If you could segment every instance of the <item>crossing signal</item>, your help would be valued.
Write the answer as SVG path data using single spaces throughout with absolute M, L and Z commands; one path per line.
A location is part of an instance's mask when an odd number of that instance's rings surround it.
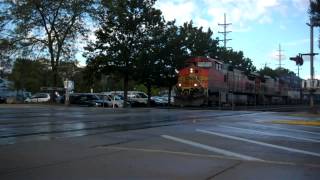
M 291 57 L 290 60 L 292 60 L 296 62 L 296 65 L 300 66 L 303 65 L 303 60 L 302 56 L 298 56 L 294 57 Z

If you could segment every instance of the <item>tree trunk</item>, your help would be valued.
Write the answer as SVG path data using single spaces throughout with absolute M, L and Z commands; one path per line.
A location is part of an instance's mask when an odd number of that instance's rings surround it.
M 123 107 L 126 108 L 127 107 L 128 97 L 127 98 L 128 91 L 128 87 L 129 77 L 127 73 L 124 75 L 124 82 L 123 80 L 124 85 L 123 83 L 124 87 L 124 103 Z
M 51 86 L 56 87 L 58 86 L 58 76 L 57 67 L 53 67 L 55 68 L 52 68 L 53 76 L 53 85 Z
M 149 82 L 147 85 L 147 93 L 148 97 L 147 106 L 150 107 L 151 105 L 151 85 Z
M 169 86 L 168 91 L 168 106 L 172 105 L 171 104 L 171 96 L 172 86 Z

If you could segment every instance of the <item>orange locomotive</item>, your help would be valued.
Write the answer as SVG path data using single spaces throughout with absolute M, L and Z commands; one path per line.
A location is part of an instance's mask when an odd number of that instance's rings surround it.
M 179 75 L 175 100 L 175 104 L 179 106 L 187 106 L 218 105 L 225 104 L 232 105 L 237 104 L 244 105 L 267 104 L 275 103 L 282 104 L 287 102 L 288 98 L 288 83 L 285 82 L 279 79 L 274 79 L 265 76 L 263 77 L 254 73 L 247 75 L 243 72 L 239 70 L 230 68 L 231 67 L 215 59 L 203 57 L 195 57 L 187 60 L 187 66 L 179 71 Z
M 222 69 L 223 64 L 217 60 L 209 58 L 201 57 L 192 58 L 186 61 L 187 66 L 179 71 L 178 85 L 177 90 L 177 95 L 174 102 L 178 105 L 183 105 L 198 106 L 212 103 L 214 98 L 208 98 L 217 93 L 223 89 L 225 89 L 224 76 L 223 67 Z

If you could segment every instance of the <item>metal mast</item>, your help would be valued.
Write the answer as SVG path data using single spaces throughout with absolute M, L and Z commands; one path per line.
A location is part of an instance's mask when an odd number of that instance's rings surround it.
M 226 15 L 224 12 L 224 23 L 222 24 L 218 24 L 219 26 L 223 26 L 224 30 L 225 31 L 219 32 L 221 31 L 217 32 L 223 34 L 224 38 L 225 39 L 219 41 L 224 41 L 224 48 L 227 48 L 227 41 L 231 40 L 233 39 L 227 39 L 227 34 L 233 31 L 227 31 L 227 27 L 233 23 L 227 23 L 226 19 Z
M 281 48 L 281 44 L 279 44 L 278 55 L 277 55 L 279 62 L 278 66 L 279 64 L 279 67 L 280 69 L 283 64 L 281 63 L 283 59 L 284 55 L 282 54 L 283 50 Z

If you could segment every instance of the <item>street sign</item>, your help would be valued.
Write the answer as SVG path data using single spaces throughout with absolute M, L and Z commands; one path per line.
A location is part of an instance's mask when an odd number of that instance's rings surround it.
M 65 80 L 67 81 L 64 81 L 64 88 L 70 91 L 74 89 L 74 82 L 69 80 Z

